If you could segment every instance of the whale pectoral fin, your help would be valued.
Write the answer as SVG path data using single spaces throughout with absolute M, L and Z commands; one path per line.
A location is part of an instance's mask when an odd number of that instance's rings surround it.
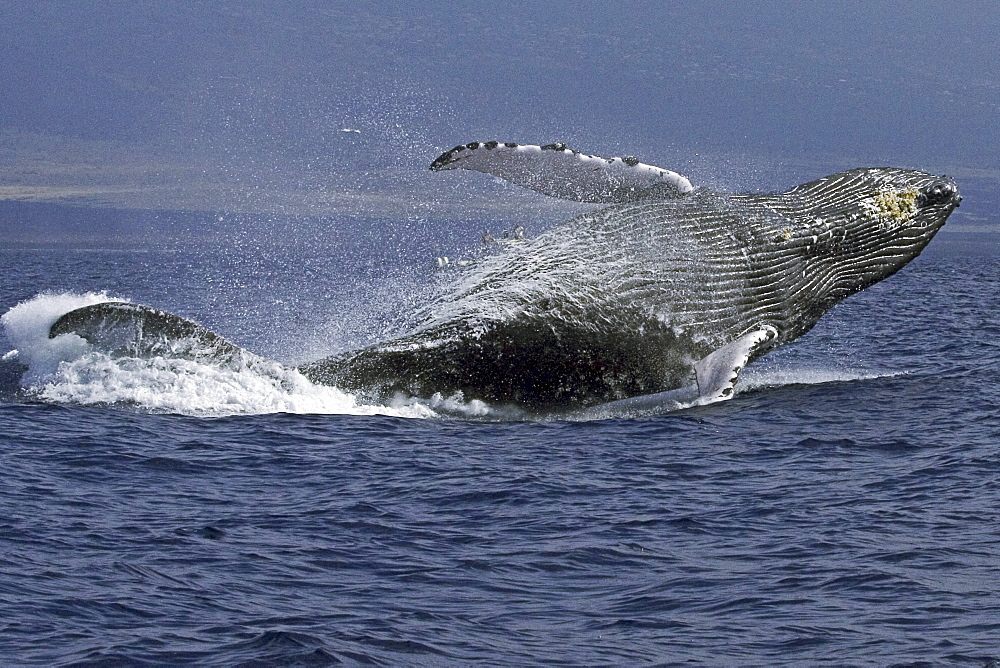
M 693 365 L 694 384 L 660 393 L 637 396 L 602 404 L 575 412 L 573 416 L 579 419 L 603 419 L 612 417 L 635 416 L 675 410 L 697 404 L 710 403 L 731 397 L 740 372 L 753 357 L 771 344 L 777 338 L 778 330 L 768 325 L 763 325 L 714 351 Z
M 770 345 L 778 335 L 777 330 L 769 325 L 763 325 L 716 350 L 694 364 L 694 370 L 697 382 L 699 399 L 709 402 L 731 397 L 739 374 L 749 361 L 762 349 Z
M 76 334 L 100 351 L 115 357 L 143 357 L 166 356 L 193 359 L 209 359 L 220 362 L 243 362 L 255 356 L 204 327 L 174 314 L 142 305 L 125 302 L 104 302 L 73 310 L 60 316 L 49 329 L 49 339 L 64 334 Z
M 670 198 L 682 196 L 692 191 L 693 187 L 687 178 L 675 172 L 643 163 L 632 157 L 601 158 L 570 149 L 561 143 L 538 146 L 490 141 L 470 143 L 445 152 L 430 164 L 430 170 L 468 169 L 493 175 L 519 185 L 553 197 L 591 203 L 618 203 L 642 200 Z

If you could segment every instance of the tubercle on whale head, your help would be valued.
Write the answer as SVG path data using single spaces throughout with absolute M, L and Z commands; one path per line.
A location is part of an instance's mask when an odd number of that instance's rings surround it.
M 962 200 L 957 184 L 953 180 L 946 176 L 942 176 L 938 182 L 928 186 L 921 190 L 917 198 L 917 207 L 926 207 L 938 205 L 942 205 L 946 206 L 950 204 L 955 208 L 959 207 Z
M 862 210 L 862 230 L 871 234 L 872 243 L 876 245 L 880 242 L 896 244 L 902 241 L 911 243 L 916 255 L 946 222 L 952 211 L 959 206 L 962 199 L 956 182 L 948 176 L 939 176 L 913 171 L 894 170 L 892 177 L 874 186 L 872 195 L 859 199 L 859 205 Z

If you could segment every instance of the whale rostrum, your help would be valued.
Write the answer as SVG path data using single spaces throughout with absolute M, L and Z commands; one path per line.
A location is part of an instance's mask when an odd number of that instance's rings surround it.
M 457 147 L 432 162 L 432 170 L 466 168 L 498 176 L 550 195 L 607 204 L 465 267 L 439 297 L 416 314 L 414 327 L 402 336 L 299 367 L 309 379 L 384 401 L 394 396 L 427 397 L 437 393 L 537 409 L 567 411 L 705 401 L 731 397 L 741 369 L 759 356 L 804 334 L 837 302 L 895 273 L 920 253 L 962 200 L 953 179 L 899 168 L 862 168 L 834 174 L 775 194 L 728 194 L 695 187 L 678 174 L 629 159 L 604 160 L 555 145 L 531 147 L 487 141 Z M 152 337 L 161 349 L 166 338 L 193 338 L 229 360 L 237 347 L 201 327 L 192 334 L 185 319 L 146 307 L 105 302 L 67 313 L 52 326 L 50 336 L 74 332 L 106 351 L 123 350 L 113 336 L 94 333 L 127 326 L 129 351 L 137 352 L 134 333 Z

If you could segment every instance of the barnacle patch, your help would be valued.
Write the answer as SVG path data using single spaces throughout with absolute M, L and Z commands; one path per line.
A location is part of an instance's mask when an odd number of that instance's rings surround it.
M 861 201 L 862 208 L 876 219 L 882 226 L 893 227 L 905 224 L 917 211 L 917 200 L 919 192 L 916 188 L 901 190 L 887 190 L 879 191 L 874 195 Z

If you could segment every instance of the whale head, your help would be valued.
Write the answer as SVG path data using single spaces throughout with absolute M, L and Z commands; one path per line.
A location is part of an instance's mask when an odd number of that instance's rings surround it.
M 803 223 L 796 236 L 806 257 L 811 277 L 822 290 L 821 300 L 826 307 L 895 273 L 918 255 L 938 232 L 961 201 L 958 186 L 952 178 L 918 171 L 893 168 L 865 168 L 839 173 L 800 186 L 785 194 L 795 203 L 795 218 Z

